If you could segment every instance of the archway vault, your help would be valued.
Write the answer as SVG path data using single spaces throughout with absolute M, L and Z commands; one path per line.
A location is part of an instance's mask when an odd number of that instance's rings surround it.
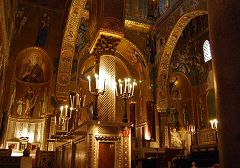
M 145 56 L 142 52 L 136 45 L 126 38 L 122 38 L 121 42 L 120 43 L 117 47 L 117 52 L 121 54 L 124 58 L 124 59 L 128 61 L 129 65 L 131 65 L 131 69 L 133 69 L 136 71 L 134 72 L 141 71 L 142 71 L 144 77 L 141 77 L 138 75 L 131 74 L 136 78 L 140 80 L 146 80 L 149 75 L 148 66 L 147 61 Z M 130 68 L 129 70 L 131 71 Z
M 158 85 L 157 92 L 157 107 L 158 111 L 165 111 L 168 107 L 168 85 L 169 67 L 172 56 L 172 54 L 180 36 L 187 25 L 190 21 L 192 19 L 198 16 L 207 14 L 207 10 L 197 10 L 189 12 L 183 15 L 182 15 L 173 28 L 170 34 L 169 35 L 163 51 L 159 65 L 157 81 Z

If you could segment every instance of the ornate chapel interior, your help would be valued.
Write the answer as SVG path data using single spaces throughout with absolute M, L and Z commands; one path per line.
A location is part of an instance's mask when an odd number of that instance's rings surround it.
M 223 167 L 230 168 L 240 164 L 240 160 L 234 157 L 239 155 L 240 146 L 239 135 L 240 104 L 239 73 L 240 50 L 239 46 L 240 4 L 237 0 L 0 0 L 0 160 L 0 167 L 8 167 L 65 168 L 112 168 L 189 167 Z

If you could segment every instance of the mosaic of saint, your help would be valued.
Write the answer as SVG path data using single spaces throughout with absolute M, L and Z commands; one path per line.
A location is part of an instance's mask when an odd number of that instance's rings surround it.
M 31 54 L 25 61 L 25 65 L 22 67 L 21 72 L 20 78 L 22 81 L 34 83 L 38 83 L 43 82 L 43 70 L 41 66 L 42 66 L 44 60 L 43 59 L 40 55 L 36 54 Z

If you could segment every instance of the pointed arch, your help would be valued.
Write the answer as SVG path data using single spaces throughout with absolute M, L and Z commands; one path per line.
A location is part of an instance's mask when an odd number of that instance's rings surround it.
M 131 57 L 129 57 L 129 51 L 130 49 L 132 53 L 132 57 L 136 57 L 133 59 L 136 59 L 139 64 L 139 66 L 142 66 L 142 73 L 144 73 L 144 76 L 147 78 L 149 77 L 149 70 L 147 61 L 146 57 L 143 53 L 135 44 L 125 37 L 121 39 L 121 43 L 119 44 L 117 48 L 117 52 L 121 54 L 126 60 L 131 60 Z M 144 80 L 148 80 L 148 79 L 142 79 L 139 77 L 138 77 L 139 79 Z M 129 62 L 131 65 L 130 61 Z
M 205 63 L 206 62 L 212 59 L 211 53 L 211 49 L 209 40 L 205 40 L 205 42 L 203 44 L 203 48 L 204 58 Z

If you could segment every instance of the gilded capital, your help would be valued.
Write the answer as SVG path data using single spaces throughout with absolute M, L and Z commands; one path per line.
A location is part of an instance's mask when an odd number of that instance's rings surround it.
M 101 35 L 99 39 L 97 41 L 94 48 L 93 49 L 93 55 L 97 56 L 106 55 L 114 55 L 117 49 L 118 48 L 116 48 L 119 43 L 120 43 L 120 39 L 112 36 Z

